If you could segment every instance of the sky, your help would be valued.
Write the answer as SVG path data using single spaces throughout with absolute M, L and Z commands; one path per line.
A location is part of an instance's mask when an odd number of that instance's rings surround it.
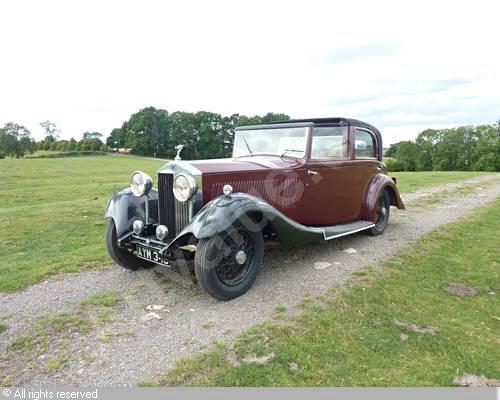
M 249 115 L 279 112 L 298 118 L 339 116 L 357 118 L 372 124 L 383 132 L 384 145 L 413 138 L 425 128 L 442 128 L 468 124 L 493 123 L 500 119 L 500 61 L 498 21 L 500 1 L 342 1 L 177 1 L 51 1 L 18 1 L 0 1 L 0 126 L 10 120 L 26 126 L 38 140 L 44 136 L 40 121 L 51 120 L 61 129 L 61 137 L 80 139 L 84 131 L 97 131 L 106 136 L 140 109 L 149 106 L 175 111 L 209 111 L 228 115 L 235 113 Z

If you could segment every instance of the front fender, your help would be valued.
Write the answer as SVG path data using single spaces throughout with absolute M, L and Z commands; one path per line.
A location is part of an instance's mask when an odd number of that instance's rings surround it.
M 133 221 L 137 219 L 145 220 L 145 196 L 138 197 L 132 194 L 131 188 L 128 187 L 115 193 L 107 203 L 104 213 L 104 218 L 111 218 L 114 220 L 118 237 L 132 230 Z M 149 219 L 151 223 L 156 224 L 158 223 L 158 193 L 157 189 L 153 188 L 148 195 L 149 209 Z
M 323 240 L 323 233 L 321 229 L 302 225 L 290 219 L 266 202 L 259 198 L 245 193 L 238 193 L 228 196 L 222 196 L 208 202 L 178 236 L 179 238 L 192 233 L 197 239 L 208 238 L 229 228 L 237 221 L 246 225 L 248 229 L 261 230 L 269 223 L 285 245 L 297 246 Z
M 362 206 L 361 215 L 362 219 L 370 221 L 375 221 L 378 201 L 383 190 L 388 190 L 391 198 L 391 205 L 395 206 L 399 209 L 405 209 L 405 207 L 395 183 L 388 175 L 382 174 L 377 174 L 370 179 L 364 195 Z

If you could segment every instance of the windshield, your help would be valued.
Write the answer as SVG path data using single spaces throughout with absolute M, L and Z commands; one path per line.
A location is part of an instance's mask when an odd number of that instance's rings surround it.
M 249 156 L 263 154 L 268 154 L 281 156 L 285 155 L 298 158 L 303 158 L 306 146 L 307 127 L 294 127 L 292 128 L 271 128 L 263 129 L 241 130 L 236 132 L 233 150 L 233 157 Z

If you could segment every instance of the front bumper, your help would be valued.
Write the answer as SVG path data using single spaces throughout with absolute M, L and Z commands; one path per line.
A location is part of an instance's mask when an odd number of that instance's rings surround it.
M 144 234 L 138 235 L 131 231 L 120 237 L 117 242 L 119 247 L 125 247 L 131 249 L 135 255 L 141 258 L 145 258 L 137 254 L 139 245 L 143 249 L 148 249 L 161 255 L 161 259 L 159 263 L 168 265 L 168 262 L 172 257 L 169 251 L 170 244 L 176 239 L 174 238 L 160 242 L 154 235 L 146 233 Z

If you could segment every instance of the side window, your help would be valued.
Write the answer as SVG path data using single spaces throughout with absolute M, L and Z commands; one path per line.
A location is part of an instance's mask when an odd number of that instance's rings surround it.
M 370 133 L 364 130 L 359 129 L 355 129 L 354 139 L 355 141 L 355 158 L 373 158 L 377 157 L 376 148 L 376 144 L 374 136 Z
M 348 155 L 348 147 L 347 143 L 348 131 L 347 127 L 315 127 L 313 131 L 311 154 L 311 159 L 325 159 L 346 158 Z

